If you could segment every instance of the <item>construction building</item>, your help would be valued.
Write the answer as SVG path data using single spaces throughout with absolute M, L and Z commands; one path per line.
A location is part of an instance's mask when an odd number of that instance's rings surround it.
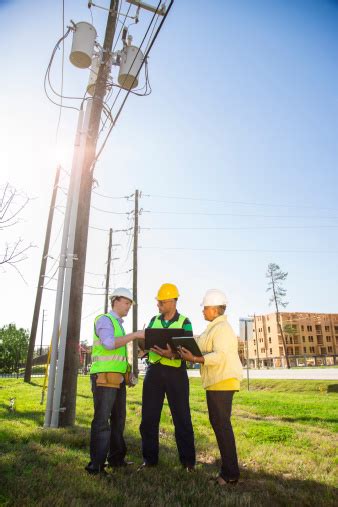
M 280 312 L 280 321 L 291 366 L 309 366 L 338 364 L 337 350 L 338 346 L 338 314 L 285 312 Z M 250 367 L 286 367 L 285 353 L 281 333 L 277 321 L 276 312 L 265 315 L 254 315 L 253 320 L 252 336 L 249 336 L 248 345 L 244 347 L 245 364 L 248 355 Z

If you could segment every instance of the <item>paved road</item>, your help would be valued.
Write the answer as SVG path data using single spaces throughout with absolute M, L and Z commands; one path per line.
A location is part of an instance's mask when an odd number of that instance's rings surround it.
M 283 379 L 306 380 L 338 380 L 338 368 L 307 368 L 289 369 L 250 369 L 249 374 L 249 379 Z M 199 377 L 199 370 L 188 370 L 189 377 Z M 247 375 L 246 368 L 243 371 L 243 378 L 245 379 Z

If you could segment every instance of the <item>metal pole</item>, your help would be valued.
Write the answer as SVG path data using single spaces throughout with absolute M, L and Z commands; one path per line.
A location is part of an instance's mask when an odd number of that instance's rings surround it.
M 138 239 L 138 231 L 139 227 L 138 223 L 139 207 L 138 202 L 139 196 L 139 192 L 137 189 L 135 192 L 135 199 L 134 222 L 134 236 L 133 259 L 133 298 L 134 302 L 133 309 L 133 332 L 137 331 L 138 325 L 138 299 L 137 278 L 138 274 L 137 269 Z M 133 340 L 133 372 L 136 377 L 138 377 L 138 345 L 137 340 Z
M 245 333 L 246 351 L 247 369 L 247 388 L 249 392 L 249 354 L 248 341 L 247 324 L 247 320 L 245 320 Z
M 81 108 L 79 112 L 77 128 L 75 141 L 71 175 L 68 192 L 61 246 L 58 277 L 54 316 L 53 331 L 52 336 L 50 365 L 46 407 L 44 423 L 44 427 L 50 427 L 53 402 L 57 358 L 61 309 L 62 305 L 63 287 L 64 283 L 65 261 L 67 253 L 67 249 L 69 226 L 72 198 L 74 183 L 74 178 L 78 161 L 78 154 L 80 147 L 80 134 L 83 122 L 83 109 Z
M 52 197 L 49 212 L 46 231 L 45 240 L 41 262 L 39 277 L 32 322 L 29 345 L 26 363 L 24 379 L 25 382 L 30 382 L 31 378 L 32 364 L 37 330 L 44 283 L 45 271 L 46 273 L 47 257 L 49 248 L 52 224 L 53 220 L 55 205 L 60 173 L 60 165 L 57 168 L 54 184 Z
M 45 310 L 43 309 L 42 323 L 41 334 L 40 352 L 40 357 L 42 354 L 43 337 L 44 324 Z
M 60 406 L 65 356 L 67 332 L 69 308 L 71 285 L 72 272 L 74 259 L 74 250 L 75 234 L 77 218 L 80 193 L 80 186 L 83 163 L 85 156 L 85 149 L 92 106 L 93 102 L 91 98 L 87 103 L 85 115 L 83 123 L 83 128 L 80 134 L 80 146 L 78 158 L 78 162 L 75 167 L 73 196 L 71 210 L 69 226 L 69 232 L 66 265 L 64 295 L 62 310 L 61 329 L 59 345 L 57 375 L 55 385 L 51 422 L 50 427 L 58 427 L 59 421 L 59 413 L 62 409 Z

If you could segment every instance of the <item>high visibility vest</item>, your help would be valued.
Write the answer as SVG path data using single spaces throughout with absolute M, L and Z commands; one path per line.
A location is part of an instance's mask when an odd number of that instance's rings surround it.
M 127 348 L 125 345 L 116 349 L 109 350 L 104 347 L 96 333 L 96 323 L 98 319 L 104 315 L 110 319 L 114 328 L 114 338 L 123 337 L 125 333 L 117 318 L 113 317 L 110 313 L 100 315 L 95 318 L 94 329 L 92 355 L 92 364 L 90 370 L 90 374 L 109 372 L 114 372 L 123 374 L 128 370 Z
M 175 367 L 180 367 L 183 362 L 179 359 L 171 359 L 161 356 L 153 351 L 149 351 L 148 359 L 151 364 L 157 363 L 161 363 L 163 365 Z M 182 328 L 182 335 L 183 333 L 183 325 L 186 317 L 180 314 L 178 320 L 172 323 L 167 327 L 171 328 L 178 329 Z M 162 315 L 158 314 L 155 319 L 150 328 L 164 328 L 160 316 Z

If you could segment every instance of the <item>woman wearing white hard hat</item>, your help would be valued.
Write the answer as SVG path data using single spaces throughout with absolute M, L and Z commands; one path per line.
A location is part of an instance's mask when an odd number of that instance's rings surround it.
M 210 289 L 205 294 L 202 304 L 204 317 L 209 323 L 203 334 L 195 339 L 203 355 L 199 357 L 193 356 L 191 352 L 184 348 L 180 349 L 182 358 L 188 361 L 201 364 L 201 377 L 203 386 L 206 390 L 206 396 L 210 422 L 215 433 L 222 460 L 222 466 L 216 481 L 221 486 L 228 484 L 235 485 L 238 481 L 240 473 L 238 464 L 235 440 L 231 423 L 232 400 L 235 392 L 239 390 L 242 376 L 242 367 L 238 353 L 238 344 L 236 336 L 224 315 L 227 303 L 225 294 L 217 289 Z

